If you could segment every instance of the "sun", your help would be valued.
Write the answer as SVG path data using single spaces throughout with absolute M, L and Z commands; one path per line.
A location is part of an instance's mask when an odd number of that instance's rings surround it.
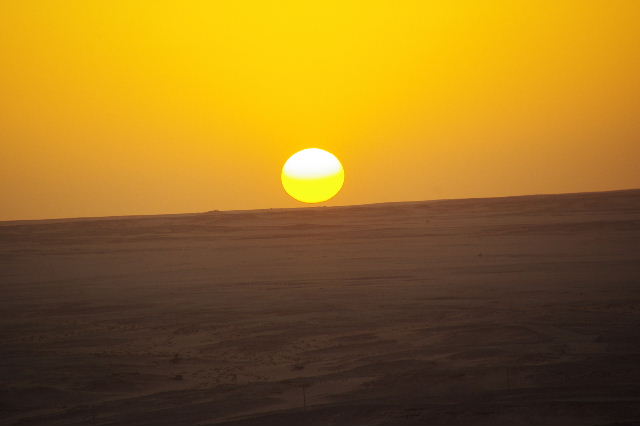
M 318 148 L 308 148 L 294 154 L 286 161 L 282 169 L 281 178 L 284 189 L 290 196 L 299 201 L 307 203 L 318 203 L 328 200 L 336 195 L 342 187 L 344 182 L 344 168 L 336 156 L 329 152 Z

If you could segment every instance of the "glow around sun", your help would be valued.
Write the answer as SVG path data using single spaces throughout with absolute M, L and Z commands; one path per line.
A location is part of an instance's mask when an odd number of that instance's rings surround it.
M 344 169 L 337 157 L 329 152 L 318 148 L 309 148 L 298 152 L 291 156 L 285 163 L 282 170 L 281 178 L 283 186 L 286 192 L 295 199 L 307 203 L 316 203 L 325 201 L 335 196 L 343 186 L 344 180 Z

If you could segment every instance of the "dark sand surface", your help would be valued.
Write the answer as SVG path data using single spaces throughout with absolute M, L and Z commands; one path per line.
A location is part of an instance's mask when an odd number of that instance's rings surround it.
M 0 223 L 1 346 L 0 353 L 0 424 L 33 425 L 214 425 L 630 425 L 640 421 L 640 190 L 597 193 L 400 203 L 344 207 L 224 212 L 182 215 Z

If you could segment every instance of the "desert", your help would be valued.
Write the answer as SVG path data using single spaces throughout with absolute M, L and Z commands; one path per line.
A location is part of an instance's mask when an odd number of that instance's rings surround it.
M 640 421 L 640 190 L 610 192 L 243 211 L 215 211 L 196 214 L 1 222 L 0 227 L 0 283 L 2 287 L 0 423 L 10 425 L 510 425 L 632 425 Z

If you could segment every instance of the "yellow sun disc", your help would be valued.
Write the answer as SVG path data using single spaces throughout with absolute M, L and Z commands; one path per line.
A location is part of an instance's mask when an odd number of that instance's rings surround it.
M 344 182 L 344 169 L 336 156 L 324 150 L 316 148 L 309 148 L 298 152 L 291 156 L 285 163 L 282 170 L 281 178 L 284 189 L 291 196 L 297 200 L 308 203 L 316 203 L 325 201 L 336 195 L 342 187 Z

